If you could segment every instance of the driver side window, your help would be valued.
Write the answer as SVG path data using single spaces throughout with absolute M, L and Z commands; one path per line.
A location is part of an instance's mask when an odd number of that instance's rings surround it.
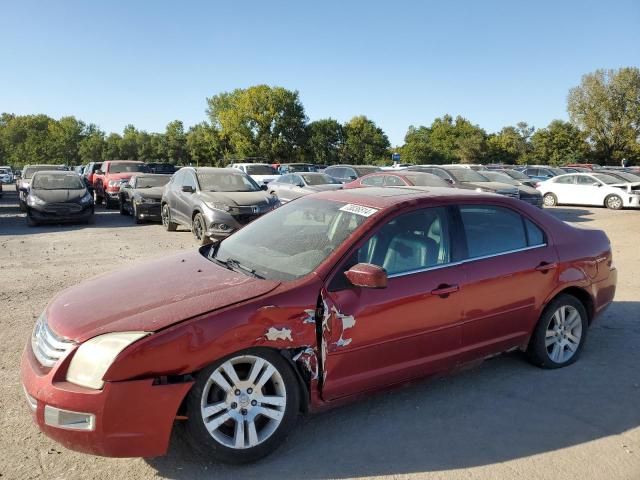
M 194 175 L 190 172 L 186 172 L 182 183 L 183 186 L 191 186 L 196 191 L 197 187 L 196 181 Z

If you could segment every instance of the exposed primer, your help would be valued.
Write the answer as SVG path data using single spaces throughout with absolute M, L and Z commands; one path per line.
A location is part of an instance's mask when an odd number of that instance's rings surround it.
M 340 337 L 336 343 L 336 346 L 341 347 L 347 346 L 352 342 L 352 338 L 344 338 L 345 330 L 349 329 L 355 326 L 356 321 L 353 315 L 345 315 L 338 311 L 334 305 L 333 308 L 333 312 L 338 319 L 342 321 L 342 331 Z
M 279 329 L 271 326 L 265 334 L 266 338 L 271 341 L 284 340 L 292 341 L 291 330 L 292 329 L 284 328 Z
M 323 315 L 321 327 L 321 339 L 320 352 L 322 368 L 322 381 L 325 382 L 327 377 L 326 363 L 327 353 L 327 337 L 329 330 L 329 320 L 331 313 L 326 300 L 321 292 L 321 298 L 323 311 Z
M 304 311 L 303 324 L 315 324 L 315 310 L 311 309 L 305 309 Z
M 300 362 L 304 367 L 311 375 L 311 380 L 317 380 L 319 376 L 318 361 L 316 353 L 312 347 L 307 347 L 292 358 L 296 362 Z

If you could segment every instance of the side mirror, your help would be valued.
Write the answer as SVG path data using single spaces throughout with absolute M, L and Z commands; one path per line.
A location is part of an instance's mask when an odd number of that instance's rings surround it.
M 305 185 L 301 182 L 295 185 L 298 187 L 303 188 L 304 186 Z
M 264 191 L 268 190 L 268 186 L 265 184 L 261 184 L 260 187 L 261 190 Z
M 181 191 L 187 193 L 194 193 L 194 191 L 195 191 L 193 187 L 189 185 L 184 185 L 181 187 Z
M 603 185 L 598 182 L 595 182 L 591 185 L 596 187 L 600 187 Z
M 365 263 L 359 263 L 352 267 L 344 273 L 346 277 L 352 285 L 365 288 L 376 288 L 374 289 L 386 288 L 387 284 L 387 274 L 385 269 L 376 265 Z
M 358 177 L 354 175 L 350 175 L 349 178 L 351 180 L 356 180 Z
M 20 187 L 19 190 L 20 191 L 24 193 L 28 193 L 28 187 Z
M 454 183 L 453 180 L 448 178 L 449 179 L 445 179 L 446 182 L 450 184 L 453 184 Z

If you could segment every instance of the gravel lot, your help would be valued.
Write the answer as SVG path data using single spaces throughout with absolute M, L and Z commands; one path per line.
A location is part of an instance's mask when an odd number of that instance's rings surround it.
M 109 459 L 74 453 L 49 440 L 32 424 L 18 375 L 21 352 L 30 334 L 33 322 L 56 292 L 99 273 L 196 245 L 188 231 L 167 233 L 158 225 L 135 225 L 131 219 L 99 207 L 93 226 L 55 226 L 28 228 L 18 210 L 13 186 L 5 186 L 5 194 L 0 203 L 0 343 L 3 347 L 0 359 L 0 476 L 4 479 L 131 479 L 164 478 L 180 480 L 207 478 L 348 478 L 537 479 L 640 479 L 640 256 L 638 246 L 640 235 L 640 212 L 579 208 L 555 208 L 550 212 L 569 222 L 604 229 L 612 240 L 619 279 L 616 302 L 592 329 L 581 360 L 569 368 L 547 372 L 528 365 L 519 354 L 505 355 L 447 378 L 428 381 L 303 420 L 284 446 L 265 461 L 246 467 L 227 467 L 195 458 L 174 441 L 168 456 L 155 459 Z

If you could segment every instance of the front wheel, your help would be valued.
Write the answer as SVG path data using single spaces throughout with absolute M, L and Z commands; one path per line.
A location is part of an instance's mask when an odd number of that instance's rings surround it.
M 574 296 L 563 294 L 552 301 L 544 311 L 532 336 L 527 352 L 530 361 L 536 365 L 547 369 L 560 368 L 572 364 L 577 360 L 585 342 L 588 324 L 588 316 L 584 305 Z
M 205 245 L 212 242 L 206 235 L 206 224 L 203 216 L 201 213 L 197 213 L 194 217 L 192 223 L 192 232 L 195 238 L 200 245 Z
M 162 224 L 166 231 L 176 231 L 177 228 L 177 224 L 171 221 L 171 212 L 168 204 L 163 204 L 161 211 L 161 216 Z
M 220 360 L 199 373 L 187 399 L 188 419 L 185 430 L 189 441 L 201 454 L 219 461 L 230 463 L 246 463 L 255 461 L 274 451 L 284 440 L 295 424 L 300 407 L 300 392 L 294 372 L 285 359 L 274 350 L 252 349 Z
M 119 210 L 121 215 L 129 215 L 129 213 L 126 207 L 124 200 L 121 197 L 120 202 L 120 206 Z
M 133 213 L 134 219 L 136 224 L 141 224 L 144 222 L 143 219 L 141 219 L 138 212 L 137 207 L 135 203 L 133 203 Z
M 605 200 L 605 206 L 610 209 L 615 210 L 620 210 L 623 206 L 623 202 L 621 197 L 617 195 L 613 194 L 614 195 L 609 195 Z
M 544 206 L 548 207 L 552 207 L 557 206 L 558 202 L 556 195 L 552 193 L 548 193 L 544 195 L 543 200 Z

